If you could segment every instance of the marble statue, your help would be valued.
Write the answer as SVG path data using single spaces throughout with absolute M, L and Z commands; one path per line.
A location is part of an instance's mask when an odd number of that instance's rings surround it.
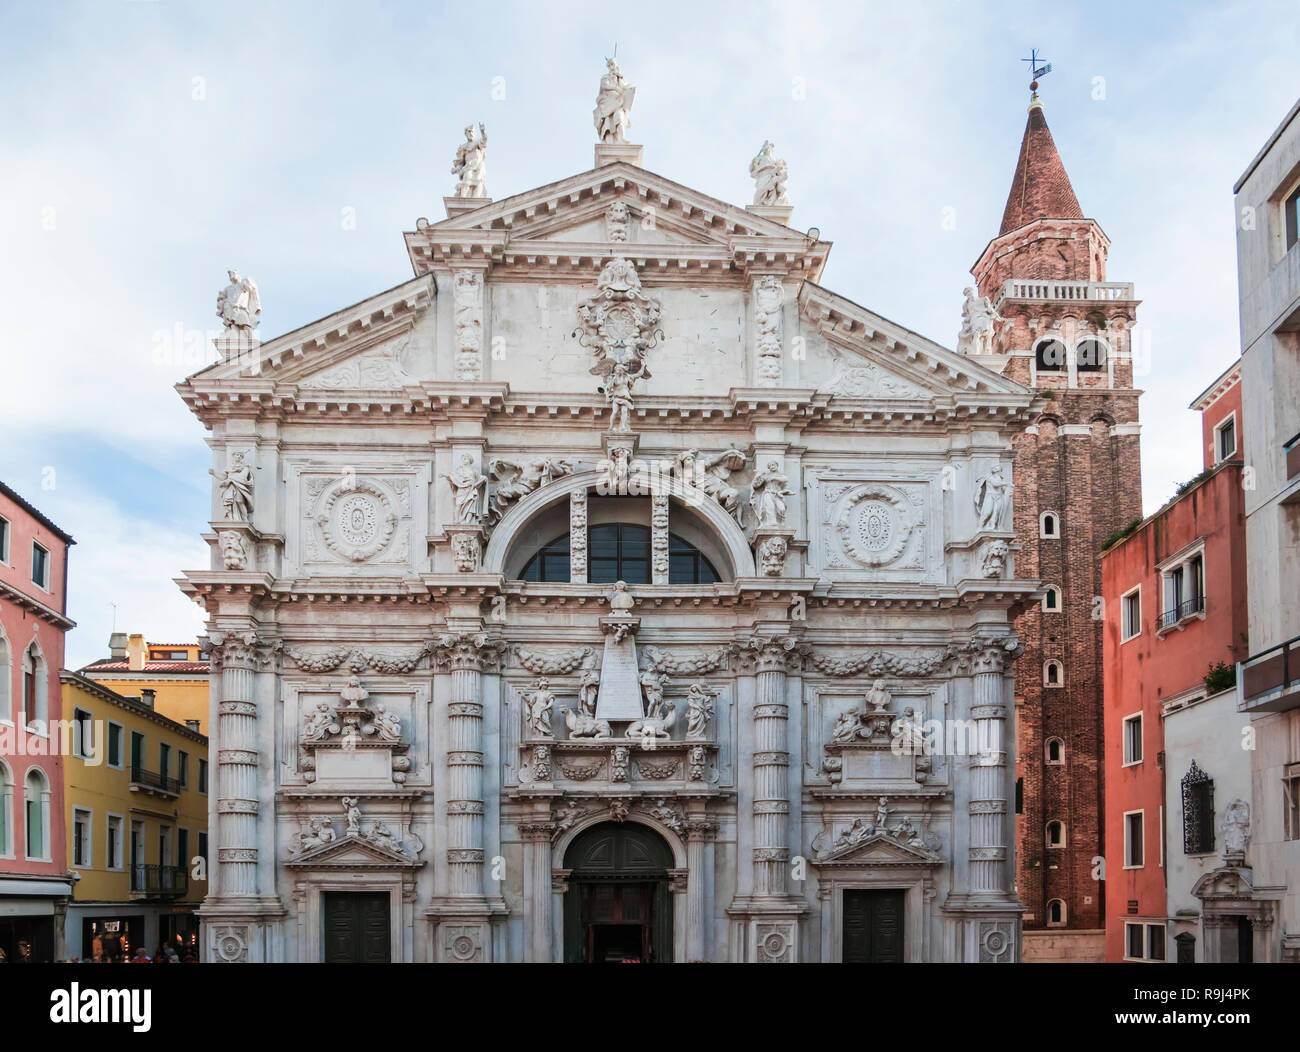
M 639 681 L 643 690 L 645 699 L 645 715 L 650 719 L 660 719 L 664 714 L 665 703 L 663 693 L 669 677 L 655 668 L 650 668 L 641 674 Z
M 958 352 L 970 354 L 992 354 L 995 323 L 1005 320 L 997 311 L 988 297 L 979 297 L 973 288 L 966 288 L 962 291 L 965 298 L 962 310 L 962 323 L 958 340 Z
M 626 738 L 658 739 L 663 738 L 669 738 L 671 730 L 675 723 L 675 708 L 672 702 L 668 701 L 663 704 L 662 715 L 658 717 L 647 717 L 643 719 L 634 721 L 630 724 L 625 733 Z
M 581 678 L 578 694 L 578 711 L 583 715 L 594 718 L 599 689 L 599 673 L 594 669 L 588 669 Z
M 498 481 L 489 503 L 489 519 L 494 522 L 500 519 L 508 507 L 535 490 L 548 485 L 556 478 L 571 474 L 575 469 L 575 464 L 567 459 L 539 457 L 533 458 L 518 465 L 506 460 L 494 458 L 489 461 L 488 474 Z
M 924 750 L 925 744 L 924 732 L 918 716 L 913 707 L 906 707 L 899 718 L 893 721 L 891 728 L 891 750 L 896 754 L 914 753 L 919 750 Z
M 303 742 L 309 742 L 325 738 L 331 733 L 338 733 L 340 729 L 329 706 L 323 702 L 317 704 L 314 710 L 310 710 L 304 715 L 303 736 Z
M 628 590 L 627 584 L 621 580 L 615 583 L 613 591 L 607 594 L 606 598 L 612 613 L 617 614 L 624 614 L 631 611 L 635 605 L 634 599 Z
M 486 152 L 487 138 L 484 124 L 479 122 L 477 138 L 473 125 L 465 127 L 465 142 L 459 145 L 451 169 L 452 174 L 456 175 L 458 180 L 453 196 L 457 198 L 486 198 Z
M 730 448 L 712 455 L 701 455 L 698 449 L 685 450 L 676 457 L 676 471 L 683 484 L 692 487 L 716 501 L 739 522 L 741 508 L 740 491 L 728 482 L 732 473 L 743 469 L 746 462 L 746 455 L 738 449 Z
M 859 735 L 861 728 L 861 717 L 855 710 L 848 710 L 839 715 L 832 731 L 832 742 L 842 744 L 854 741 Z
M 789 202 L 786 186 L 788 171 L 786 162 L 773 154 L 774 144 L 770 141 L 765 141 L 757 155 L 752 159 L 749 168 L 749 173 L 755 181 L 754 205 L 767 206 L 788 206 Z
M 1220 824 L 1225 855 L 1241 855 L 1245 852 L 1251 833 L 1250 805 L 1238 797 L 1230 803 L 1225 811 Z
M 303 852 L 320 847 L 335 840 L 335 835 L 332 824 L 325 816 L 312 816 L 309 820 L 309 828 L 307 832 L 300 832 L 298 839 L 298 851 Z
M 1001 464 L 995 464 L 988 473 L 977 480 L 974 493 L 974 501 L 977 512 L 980 530 L 1003 530 L 1008 528 L 1006 521 L 1011 502 L 1011 483 L 1003 477 Z
M 876 679 L 873 684 L 871 690 L 866 697 L 866 703 L 870 712 L 878 714 L 886 711 L 892 699 L 890 692 L 885 689 L 884 680 Z
M 251 521 L 252 509 L 253 476 L 251 466 L 247 464 L 244 452 L 237 450 L 232 453 L 229 467 L 221 474 L 209 468 L 209 473 L 216 479 L 221 490 L 224 516 L 227 521 Z
M 565 709 L 564 716 L 570 739 L 582 738 L 607 739 L 612 736 L 612 729 L 609 721 L 597 718 L 594 714 L 594 701 L 592 702 L 590 715 L 584 711 L 581 699 L 577 708 Z
M 717 693 L 702 683 L 696 682 L 689 687 L 687 695 L 687 719 L 686 740 L 691 741 L 706 740 L 709 721 L 714 713 L 713 699 Z
M 483 507 L 488 479 L 476 470 L 472 456 L 466 452 L 459 459 L 458 466 L 453 474 L 443 473 L 442 477 L 447 480 L 454 494 L 455 514 L 455 522 L 459 524 L 481 524 L 483 516 Z
M 552 719 L 555 696 L 549 689 L 549 681 L 545 678 L 539 678 L 536 683 L 536 689 L 528 697 L 527 721 L 532 734 L 537 737 L 552 737 Z
M 631 430 L 630 415 L 634 404 L 631 390 L 632 380 L 625 365 L 621 362 L 616 362 L 613 367 L 605 384 L 605 395 L 611 407 L 610 432 L 627 432 Z
M 358 797 L 342 797 L 341 804 L 344 809 L 346 824 L 346 834 L 350 836 L 359 835 L 361 814 Z
M 599 142 L 621 143 L 627 141 L 625 133 L 631 122 L 629 116 L 635 96 L 636 88 L 628 83 L 615 58 L 608 58 L 606 72 L 601 78 L 593 118 Z
M 778 462 L 770 461 L 764 469 L 755 475 L 751 485 L 750 505 L 754 512 L 757 526 L 761 528 L 779 528 L 784 526 L 787 510 L 785 497 L 794 492 L 786 488 L 787 478 L 782 472 Z
M 236 270 L 228 270 L 230 284 L 220 291 L 217 300 L 217 316 L 221 318 L 225 329 L 253 330 L 260 320 L 260 299 L 257 284 L 249 277 L 244 277 Z
M 888 798 L 882 795 L 878 801 L 873 828 L 875 833 L 886 833 L 888 818 L 890 811 L 887 802 Z

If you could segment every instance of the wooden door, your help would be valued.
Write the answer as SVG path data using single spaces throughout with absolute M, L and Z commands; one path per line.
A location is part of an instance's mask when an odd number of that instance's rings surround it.
M 323 896 L 324 926 L 324 960 L 328 963 L 388 963 L 391 959 L 390 898 L 388 892 L 326 892 Z
M 846 963 L 902 963 L 904 959 L 905 890 L 900 889 L 883 889 L 879 890 L 853 889 L 843 892 L 843 945 L 842 960 Z

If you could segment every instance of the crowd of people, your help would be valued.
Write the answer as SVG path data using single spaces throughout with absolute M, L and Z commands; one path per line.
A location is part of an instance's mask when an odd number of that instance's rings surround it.
M 160 945 L 152 955 L 144 945 L 138 946 L 133 954 L 117 956 L 103 952 L 100 940 L 96 937 L 93 955 L 85 959 L 75 955 L 57 963 L 129 963 L 134 964 L 157 963 L 200 963 L 197 951 L 191 947 L 178 948 L 169 944 Z M 19 940 L 15 956 L 11 961 L 4 947 L 0 946 L 0 963 L 33 963 L 33 958 L 30 945 L 26 940 Z

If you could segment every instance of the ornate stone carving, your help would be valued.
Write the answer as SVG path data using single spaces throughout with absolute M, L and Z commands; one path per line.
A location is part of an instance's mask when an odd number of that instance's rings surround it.
M 241 276 L 237 270 L 232 269 L 228 271 L 229 284 L 219 292 L 216 312 L 226 330 L 242 330 L 251 332 L 258 325 L 260 318 L 260 294 L 256 283 L 251 277 Z
M 455 272 L 453 290 L 453 316 L 454 320 L 457 380 L 472 382 L 480 380 L 482 375 L 483 310 L 483 278 L 482 271 L 463 269 Z
M 549 687 L 549 680 L 540 677 L 536 684 L 536 689 L 525 697 L 527 704 L 527 722 L 532 736 L 548 738 L 552 736 L 552 720 L 555 698 Z
M 222 495 L 223 517 L 226 521 L 251 521 L 252 515 L 253 475 L 251 466 L 247 463 L 244 451 L 235 449 L 230 455 L 229 467 L 220 473 L 211 469 L 209 473 L 216 479 Z
M 452 491 L 454 503 L 454 512 L 453 521 L 458 524 L 479 525 L 483 520 L 487 482 L 487 478 L 478 471 L 474 464 L 474 457 L 468 453 L 464 453 L 459 456 L 456 469 L 451 473 L 443 473 L 442 477 L 446 479 Z
M 651 780 L 666 780 L 673 777 L 679 768 L 679 760 L 671 759 L 662 763 L 655 763 L 645 759 L 637 760 L 637 768 L 642 777 Z
M 788 206 L 790 202 L 786 188 L 788 169 L 786 162 L 774 155 L 774 143 L 765 140 L 760 150 L 749 164 L 749 174 L 755 181 L 754 205 L 767 206 Z
M 636 88 L 627 82 L 616 59 L 610 58 L 606 60 L 607 68 L 601 78 L 593 116 L 598 142 L 619 143 L 626 142 L 626 130 L 630 125 L 630 112 L 635 98 Z
M 590 372 L 608 381 L 617 364 L 624 365 L 630 394 L 630 383 L 650 376 L 646 363 L 647 353 L 663 335 L 659 325 L 662 309 L 659 300 L 651 298 L 643 292 L 640 279 L 632 260 L 616 258 L 606 263 L 598 276 L 596 295 L 579 304 L 577 311 L 579 322 L 575 335 L 581 345 L 592 349 L 595 360 Z
M 688 751 L 688 779 L 692 781 L 704 781 L 708 762 L 706 749 L 701 745 L 693 745 Z
M 655 717 L 647 717 L 630 723 L 625 733 L 625 737 L 631 739 L 666 739 L 671 737 L 671 730 L 675 723 L 675 707 L 671 701 L 661 702 L 661 710 L 663 715 Z
M 389 496 L 379 484 L 369 479 L 357 478 L 339 483 L 329 492 L 315 517 L 316 524 L 327 547 L 341 557 L 351 562 L 361 562 L 374 557 L 385 550 L 394 536 L 399 520 Z
M 235 530 L 223 530 L 218 533 L 224 567 L 229 570 L 243 570 L 247 567 L 248 555 L 248 549 L 240 533 Z
M 612 202 L 605 214 L 606 238 L 609 242 L 622 243 L 629 241 L 629 235 L 631 215 L 628 205 L 622 200 Z
M 592 668 L 584 673 L 580 686 L 577 707 L 565 711 L 565 719 L 570 738 L 591 738 L 604 739 L 612 736 L 611 726 L 607 720 L 597 718 L 595 714 L 598 696 L 599 682 L 599 674 Z
M 407 335 L 379 349 L 355 356 L 303 379 L 298 384 L 300 388 L 340 390 L 369 389 L 397 389 L 417 381 L 405 368 L 405 357 L 411 346 L 411 337 Z
M 717 453 L 703 456 L 698 449 L 687 449 L 676 456 L 674 470 L 682 485 L 716 501 L 720 505 L 740 523 L 742 509 L 739 490 L 728 482 L 732 473 L 743 469 L 746 463 L 746 456 L 741 450 L 730 448 Z
M 540 744 L 533 747 L 532 754 L 532 773 L 534 780 L 542 782 L 548 782 L 552 779 L 551 750 L 549 746 Z
M 666 652 L 653 645 L 647 645 L 641 649 L 643 664 L 648 668 L 653 668 L 674 677 L 682 677 L 703 675 L 717 670 L 725 666 L 729 650 L 723 647 L 710 652 L 689 651 L 685 652 L 680 651 Z
M 998 579 L 1002 577 L 1005 571 L 1007 559 L 1010 553 L 1010 544 L 1001 538 L 987 543 L 982 550 L 980 567 L 982 576 L 988 579 Z
M 477 136 L 473 125 L 465 127 L 465 141 L 458 146 L 450 172 L 458 178 L 453 194 L 457 198 L 486 198 L 486 154 L 487 138 L 484 124 L 479 122 Z
M 1013 923 L 1002 921 L 980 921 L 979 926 L 979 954 L 981 963 L 1002 963 L 1014 960 L 1013 939 Z
M 669 584 L 669 497 L 665 494 L 656 494 L 651 497 L 652 508 L 651 515 L 651 534 L 652 538 L 651 559 L 652 581 L 656 584 Z
M 535 457 L 518 464 L 502 459 L 490 459 L 487 472 L 496 482 L 488 507 L 488 522 L 493 523 L 499 520 L 508 508 L 522 498 L 537 489 L 549 485 L 553 480 L 573 473 L 577 465 L 566 459 L 543 457 Z
M 774 275 L 763 275 L 753 285 L 753 301 L 755 328 L 756 381 L 759 386 L 768 387 L 780 386 L 782 375 L 783 339 L 783 311 L 784 291 L 780 278 Z
M 587 580 L 587 572 L 588 538 L 587 534 L 588 514 L 587 490 L 583 489 L 570 494 L 570 580 L 581 584 Z
M 576 761 L 566 761 L 561 763 L 561 770 L 565 777 L 575 781 L 587 781 L 596 777 L 604 770 L 604 761 L 597 761 L 593 763 L 580 763 Z
M 1220 823 L 1225 860 L 1243 858 L 1251 836 L 1251 816 L 1249 803 L 1237 797 L 1228 806 Z
M 769 461 L 765 468 L 755 474 L 751 484 L 750 505 L 754 513 L 755 525 L 759 528 L 784 528 L 787 511 L 785 498 L 793 492 L 787 488 L 787 477 L 782 473 L 780 464 L 775 461 Z
M 917 525 L 910 505 L 904 496 L 892 487 L 879 484 L 867 484 L 855 488 L 841 499 L 834 523 L 845 553 L 862 566 L 881 567 L 896 561 L 902 555 Z
M 475 572 L 479 567 L 481 556 L 481 543 L 477 533 L 465 532 L 456 532 L 451 536 L 453 560 L 459 572 Z
M 789 922 L 773 922 L 755 924 L 756 955 L 759 963 L 786 963 L 793 960 L 794 933 Z
M 760 567 L 762 574 L 768 576 L 781 576 L 784 572 L 785 562 L 788 550 L 788 542 L 785 536 L 779 535 L 774 535 L 763 538 L 758 551 Z
M 864 359 L 851 362 L 843 356 L 838 356 L 835 360 L 831 376 L 820 389 L 827 393 L 846 398 L 889 398 L 928 399 L 932 394 L 919 386 L 889 374 L 873 363 Z
M 497 667 L 506 648 L 504 643 L 484 633 L 445 633 L 425 645 L 437 666 L 454 669 L 473 669 L 481 671 L 492 671 Z
M 422 659 L 428 655 L 434 644 L 430 642 L 410 651 L 366 651 L 361 648 L 331 647 L 320 650 L 306 650 L 290 647 L 285 650 L 285 655 L 302 671 L 314 673 L 329 672 L 341 667 L 346 667 L 357 673 L 368 670 L 384 674 L 405 674 L 416 668 Z
M 965 354 L 992 354 L 996 323 L 1005 320 L 997 311 L 989 298 L 979 296 L 974 288 L 963 288 L 962 322 L 957 344 L 957 352 Z
M 871 652 L 855 658 L 834 658 L 819 649 L 808 649 L 806 656 L 811 667 L 823 674 L 836 677 L 855 676 L 865 672 L 874 675 L 885 674 L 898 677 L 909 678 L 927 677 L 934 674 L 957 654 L 956 648 L 949 647 L 939 653 L 925 656 L 905 658 L 895 654 L 878 651 Z
M 520 645 L 514 649 L 515 658 L 520 666 L 538 675 L 565 675 L 580 668 L 589 669 L 594 661 L 596 651 L 591 647 L 578 647 L 542 652 L 529 649 Z
M 701 682 L 695 682 L 688 688 L 687 699 L 687 726 L 685 738 L 688 741 L 701 741 L 707 739 L 709 722 L 713 716 L 714 708 L 713 700 L 718 693 Z
M 665 798 L 657 798 L 654 802 L 655 806 L 647 811 L 651 816 L 678 835 L 685 835 L 685 818 L 681 811 L 667 804 Z
M 624 745 L 615 745 L 611 752 L 611 781 L 616 782 L 626 782 L 628 778 L 628 766 L 630 754 L 629 748 Z
M 1009 529 L 1009 514 L 1011 507 L 1011 482 L 1004 478 L 1001 465 L 995 463 L 988 473 L 980 477 L 976 482 L 973 496 L 980 529 L 997 531 Z
M 226 926 L 215 930 L 214 935 L 214 945 L 218 959 L 224 963 L 246 963 L 248 958 L 247 928 L 242 926 Z

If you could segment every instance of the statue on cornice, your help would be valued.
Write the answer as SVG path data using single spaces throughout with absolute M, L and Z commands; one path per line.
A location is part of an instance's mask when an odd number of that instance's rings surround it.
M 217 303 L 217 315 L 222 319 L 225 329 L 237 329 L 250 330 L 256 327 L 260 319 L 260 299 L 257 284 L 249 277 L 242 277 L 237 270 L 232 269 L 228 271 L 230 284 L 219 293 Z
M 1011 483 L 1003 477 L 1001 464 L 995 464 L 988 473 L 977 480 L 974 492 L 974 503 L 978 514 L 979 528 L 987 530 L 1002 530 L 1007 528 L 1005 521 L 1011 500 Z
M 552 737 L 552 719 L 555 696 L 549 689 L 549 681 L 545 678 L 539 678 L 536 683 L 536 689 L 527 696 L 528 709 L 527 714 L 528 725 L 534 737 Z
M 677 473 L 683 484 L 696 489 L 715 500 L 739 522 L 741 512 L 740 491 L 728 482 L 732 472 L 742 470 L 746 462 L 745 454 L 738 449 L 731 448 L 708 456 L 701 455 L 698 449 L 689 449 L 679 454 L 676 459 Z
M 687 699 L 687 722 L 686 741 L 700 741 L 706 739 L 708 723 L 714 712 L 713 698 L 718 693 L 701 682 L 695 682 L 688 688 Z
M 631 389 L 632 381 L 627 368 L 622 362 L 616 362 L 607 378 L 604 390 L 611 409 L 610 424 L 610 432 L 627 432 L 631 430 L 630 415 L 634 405 Z
M 237 450 L 231 454 L 230 466 L 220 474 L 210 469 L 210 473 L 217 481 L 222 493 L 222 499 L 225 519 L 229 521 L 250 521 L 252 513 L 251 503 L 253 486 L 252 467 L 247 464 L 244 452 Z
M 486 491 L 487 479 L 475 469 L 473 458 L 470 454 L 466 453 L 459 458 L 458 468 L 451 474 L 443 473 L 442 477 L 446 479 L 453 492 L 455 505 L 455 522 L 459 524 L 480 525 L 483 517 L 483 497 Z
M 630 125 L 630 112 L 635 96 L 636 88 L 627 82 L 615 58 L 608 58 L 606 73 L 602 76 L 593 116 L 599 142 L 621 143 L 627 141 L 625 131 Z
M 458 146 L 451 170 L 458 180 L 454 193 L 455 198 L 486 198 L 486 152 L 487 138 L 484 124 L 479 122 L 477 137 L 473 125 L 465 127 L 466 141 Z
M 774 155 L 774 143 L 765 140 L 760 150 L 750 163 L 749 173 L 755 181 L 754 205 L 765 206 L 788 206 L 790 202 L 786 190 L 786 181 L 788 177 L 788 168 L 786 162 Z
M 539 488 L 547 486 L 556 478 L 572 474 L 576 465 L 567 459 L 543 457 L 536 457 L 518 464 L 496 458 L 489 460 L 488 473 L 498 482 L 489 503 L 488 519 L 492 522 L 498 521 L 510 505 Z
M 998 312 L 989 298 L 978 296 L 975 290 L 968 287 L 963 290 L 964 300 L 962 311 L 962 324 L 959 334 L 957 350 L 961 353 L 970 354 L 992 354 L 995 323 L 1005 320 Z
M 757 528 L 784 528 L 787 510 L 785 497 L 794 492 L 786 488 L 787 478 L 782 472 L 778 462 L 770 461 L 765 468 L 756 474 L 751 484 L 750 504 L 755 514 Z

